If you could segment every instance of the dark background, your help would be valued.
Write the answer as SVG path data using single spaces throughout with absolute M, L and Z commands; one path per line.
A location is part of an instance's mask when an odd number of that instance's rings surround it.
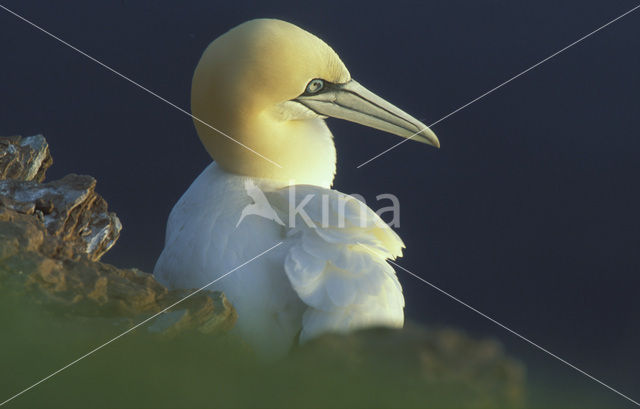
M 400 264 L 635 399 L 640 399 L 640 336 L 638 287 L 640 267 L 640 198 L 638 185 L 640 138 L 640 9 L 434 127 L 443 145 L 441 150 L 409 142 L 358 170 L 356 166 L 400 140 L 392 135 L 336 120 L 328 121 L 336 140 L 339 162 L 335 188 L 348 193 L 362 193 L 373 206 L 377 194 L 391 192 L 401 199 L 401 234 L 408 248 Z M 257 16 L 286 19 L 318 35 L 337 51 L 357 81 L 429 124 L 635 6 L 631 1 L 510 2 L 506 1 L 352 2 L 177 2 L 157 1 L 61 2 L 12 0 L 1 3 L 183 108 L 188 109 L 191 75 L 206 44 L 233 26 Z M 135 266 L 150 272 L 163 246 L 165 222 L 171 207 L 210 160 L 197 138 L 190 118 L 0 9 L 0 135 L 43 133 L 49 142 L 55 163 L 48 173 L 50 181 L 71 172 L 95 175 L 99 190 L 123 222 L 124 230 L 118 243 L 104 260 L 120 266 Z M 452 325 L 479 336 L 497 337 L 511 354 L 527 362 L 533 405 L 625 407 L 627 401 L 399 270 L 406 297 L 408 318 L 436 325 Z

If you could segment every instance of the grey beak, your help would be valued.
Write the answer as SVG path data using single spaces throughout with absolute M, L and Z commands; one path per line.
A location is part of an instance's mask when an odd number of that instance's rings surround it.
M 350 121 L 434 146 L 439 149 L 440 143 L 435 134 L 423 123 L 371 92 L 355 81 L 352 80 L 344 84 L 333 84 L 324 91 L 314 95 L 302 95 L 295 100 L 315 112 L 319 115 L 338 118 Z

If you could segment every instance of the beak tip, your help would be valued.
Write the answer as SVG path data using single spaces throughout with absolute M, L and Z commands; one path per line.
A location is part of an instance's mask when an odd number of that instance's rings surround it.
M 429 130 L 428 131 L 424 131 L 418 134 L 415 134 L 409 137 L 408 138 L 434 147 L 438 149 L 441 147 L 439 140 L 435 134 Z
M 441 145 L 438 138 L 433 131 L 427 127 L 425 127 L 422 131 L 420 136 L 424 137 L 423 141 L 430 145 L 434 146 L 434 147 L 439 149 Z

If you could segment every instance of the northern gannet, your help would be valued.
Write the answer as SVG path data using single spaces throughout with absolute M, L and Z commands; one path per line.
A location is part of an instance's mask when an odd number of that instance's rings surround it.
M 385 260 L 401 256 L 404 245 L 396 233 L 383 222 L 373 210 L 331 188 L 336 170 L 336 153 L 331 133 L 324 121 L 327 117 L 341 118 L 439 147 L 438 139 L 427 126 L 369 91 L 352 79 L 348 70 L 333 49 L 317 37 L 290 23 L 273 19 L 257 19 L 239 25 L 213 41 L 204 52 L 195 70 L 192 83 L 191 108 L 197 133 L 214 162 L 201 173 L 172 209 L 167 224 L 165 247 L 156 263 L 154 274 L 159 281 L 172 288 L 200 288 L 279 242 L 283 244 L 216 283 L 212 288 L 224 292 L 238 312 L 237 333 L 261 355 L 267 357 L 283 356 L 296 342 L 304 342 L 325 332 L 342 332 L 372 326 L 403 327 L 404 297 L 394 270 Z M 268 202 L 269 210 L 262 214 L 260 210 Z M 295 213 L 296 206 L 302 206 L 303 212 Z

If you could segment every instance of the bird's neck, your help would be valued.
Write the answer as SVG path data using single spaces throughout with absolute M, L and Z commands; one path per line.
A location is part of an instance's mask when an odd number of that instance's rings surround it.
M 336 170 L 336 152 L 332 135 L 330 131 L 323 120 L 319 118 L 285 121 L 277 121 L 266 117 L 259 121 L 254 121 L 255 126 L 248 129 L 242 129 L 245 136 L 252 135 L 248 138 L 243 138 L 254 152 L 240 146 L 227 145 L 235 151 L 233 156 L 242 160 L 225 160 L 232 155 L 226 155 L 218 150 L 213 156 L 220 166 L 226 171 L 237 174 L 276 181 L 280 185 L 304 184 L 315 185 L 328 188 L 332 185 Z

